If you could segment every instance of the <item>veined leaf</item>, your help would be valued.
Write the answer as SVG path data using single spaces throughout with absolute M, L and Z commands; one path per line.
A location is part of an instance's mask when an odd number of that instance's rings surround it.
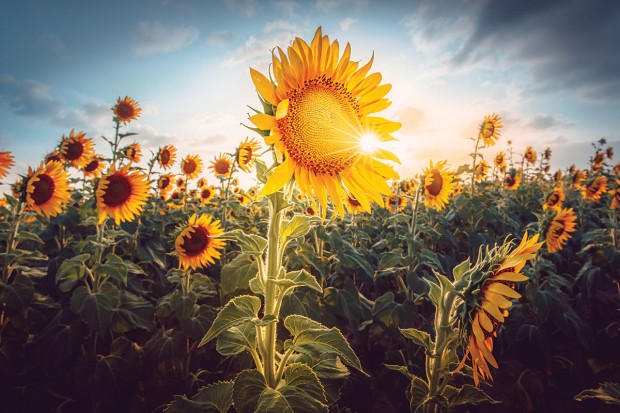
M 226 413 L 230 408 L 232 404 L 233 386 L 233 381 L 220 381 L 203 387 L 191 398 L 175 395 L 175 400 L 165 408 L 164 413 Z
M 267 240 L 259 235 L 251 234 L 247 234 L 241 230 L 234 230 L 228 232 L 224 234 L 219 237 L 221 239 L 230 240 L 236 242 L 243 252 L 254 255 L 261 255 L 267 246 Z
M 98 292 L 93 293 L 88 291 L 84 286 L 79 287 L 74 291 L 70 301 L 71 310 L 81 318 L 90 328 L 94 330 L 102 336 L 106 333 L 112 321 L 113 315 L 120 303 L 120 294 L 118 289 L 113 285 L 109 283 L 104 283 L 100 288 Z
M 313 276 L 304 269 L 297 271 L 287 272 L 280 278 L 273 282 L 280 287 L 283 292 L 288 292 L 297 287 L 305 286 L 322 293 L 323 292 L 322 288 L 314 276 Z
M 228 356 L 239 354 L 248 349 L 252 349 L 256 347 L 256 328 L 254 324 L 255 323 L 247 322 L 246 323 L 230 328 L 219 335 L 216 347 L 217 350 L 221 355 Z
M 224 331 L 230 328 L 252 320 L 257 317 L 261 306 L 261 300 L 257 297 L 245 295 L 236 297 L 227 303 L 218 314 L 211 327 L 201 341 L 198 347 L 202 346 L 212 339 L 216 337 Z
M 430 350 L 432 342 L 431 338 L 429 333 L 413 328 L 408 328 L 404 329 L 400 329 L 401 333 L 406 337 L 410 339 L 415 343 L 420 346 L 424 347 L 426 350 Z
M 309 232 L 312 226 L 320 222 L 320 218 L 311 216 L 303 215 L 294 215 L 289 221 L 283 224 L 281 231 L 281 235 L 282 245 L 285 245 L 292 240 L 299 237 L 303 236 Z

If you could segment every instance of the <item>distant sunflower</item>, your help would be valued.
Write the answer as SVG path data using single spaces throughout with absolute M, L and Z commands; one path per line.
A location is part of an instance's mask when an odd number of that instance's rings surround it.
M 482 159 L 476 166 L 475 173 L 475 175 L 476 181 L 480 181 L 484 180 L 487 175 L 489 170 L 489 166 L 486 162 L 486 161 Z
M 613 169 L 613 172 L 617 174 L 620 174 L 620 162 L 616 164 Z
M 558 210 L 560 209 L 565 199 L 564 191 L 560 188 L 554 188 L 552 192 L 548 195 L 543 205 L 543 210 L 551 209 Z
M 83 171 L 86 177 L 91 178 L 98 178 L 106 167 L 107 165 L 102 159 L 101 155 L 95 155 L 87 165 L 83 167 L 82 171 Z
M 304 214 L 306 215 L 313 216 L 317 216 L 317 211 L 311 205 L 307 205 L 304 210 Z M 350 209 L 349 211 L 352 213 L 353 213 Z
M 570 233 L 575 231 L 577 217 L 575 215 L 572 208 L 562 209 L 557 210 L 548 225 L 545 232 L 545 238 L 548 252 L 553 253 L 560 251 L 571 237 Z
M 562 183 L 563 175 L 562 171 L 558 169 L 555 173 L 554 176 L 554 181 L 559 185 Z
M 534 165 L 536 161 L 537 157 L 537 154 L 535 150 L 530 146 L 526 147 L 525 158 L 530 164 Z
M 398 196 L 394 194 L 386 198 L 385 204 L 385 208 L 386 208 L 393 212 L 400 211 L 404 210 L 407 204 L 407 200 L 408 199 L 403 196 Z
M 597 152 L 594 157 L 592 161 L 592 169 L 595 170 L 599 170 L 602 166 L 604 164 L 605 158 L 605 152 Z
M 176 148 L 172 145 L 167 145 L 162 148 L 159 151 L 157 160 L 159 164 L 162 168 L 167 169 L 171 168 L 174 164 L 176 157 Z
M 132 221 L 142 210 L 144 205 L 149 197 L 149 183 L 145 174 L 139 171 L 130 171 L 129 165 L 117 170 L 114 167 L 100 179 L 96 192 L 96 202 L 98 210 L 100 224 L 104 222 L 108 217 L 113 218 L 118 226 L 121 222 Z
M 246 138 L 240 145 L 237 151 L 237 162 L 240 168 L 245 172 L 251 172 L 253 168 L 253 160 L 257 157 L 259 152 L 261 148 L 259 143 L 253 139 Z
M 5 152 L 0 152 L 0 179 L 2 179 L 6 176 L 8 175 L 8 171 L 14 164 L 14 158 L 10 151 L 3 151 Z
M 215 263 L 215 260 L 220 258 L 221 252 L 225 245 L 225 241 L 217 238 L 215 238 L 223 234 L 219 220 L 212 221 L 212 217 L 207 215 L 201 215 L 198 219 L 195 214 L 189 218 L 188 224 L 177 237 L 175 243 L 175 249 L 178 255 L 180 266 L 184 269 L 195 269 L 208 266 Z
M 126 124 L 138 118 L 141 112 L 141 109 L 136 101 L 130 97 L 126 96 L 124 99 L 118 98 L 117 103 L 112 109 L 114 113 L 116 119 L 124 124 Z
M 52 161 L 56 161 L 63 162 L 63 159 L 61 154 L 59 150 L 58 149 L 54 149 L 53 151 L 45 155 L 44 160 L 45 163 Z
M 574 189 L 579 190 L 583 188 L 583 182 L 586 178 L 586 174 L 580 169 L 576 169 L 572 175 L 571 178 L 571 182 Z
M 197 155 L 188 155 L 181 161 L 181 170 L 183 174 L 186 178 L 188 180 L 196 178 L 202 173 L 203 163 L 202 159 Z
M 494 166 L 499 170 L 502 172 L 505 172 L 507 166 L 506 164 L 506 160 L 504 152 L 499 152 L 496 156 L 494 160 Z
M 175 183 L 178 189 L 184 189 L 186 185 L 186 181 L 182 176 L 178 176 Z
M 505 185 L 507 190 L 516 190 L 519 186 L 521 182 L 521 174 L 517 172 L 517 170 L 513 168 L 506 174 L 505 179 Z
M 300 38 L 296 38 L 287 50 L 288 55 L 279 48 L 272 56 L 273 77 L 275 84 L 256 70 L 250 69 L 252 79 L 261 97 L 273 106 L 273 112 L 264 114 L 260 113 L 250 117 L 250 121 L 260 129 L 270 133 L 265 138 L 266 145 L 273 145 L 277 153 L 282 154 L 281 161 L 261 191 L 264 196 L 278 191 L 293 179 L 303 193 L 318 201 L 325 214 L 328 198 L 333 202 L 338 215 L 344 215 L 343 195 L 350 194 L 369 212 L 372 199 L 381 205 L 383 195 L 391 194 L 386 179 L 398 179 L 398 175 L 381 160 L 400 162 L 395 155 L 377 147 L 383 142 L 395 140 L 391 134 L 400 128 L 402 124 L 372 115 L 389 107 L 391 102 L 385 97 L 392 85 L 380 85 L 382 78 L 380 73 L 368 74 L 374 59 L 359 69 L 357 62 L 350 60 L 351 45 L 346 46 L 342 57 L 337 40 L 331 43 L 319 26 L 310 45 Z
M 200 188 L 206 187 L 208 184 L 206 178 L 202 177 L 198 180 L 197 185 L 197 187 Z
M 493 115 L 486 116 L 480 126 L 479 135 L 479 139 L 483 140 L 485 146 L 489 147 L 494 145 L 499 137 L 500 136 L 500 132 L 503 126 L 501 120 L 500 116 L 496 114 L 491 114 Z
M 459 182 L 453 182 L 453 186 L 451 196 L 454 197 L 464 192 L 464 187 L 461 181 L 457 181 Z
M 551 155 L 552 153 L 550 148 L 548 146 L 543 153 L 543 158 L 545 161 L 549 161 L 551 159 Z
M 89 138 L 85 138 L 85 132 L 80 132 L 76 135 L 73 128 L 69 137 L 63 137 L 61 142 L 60 151 L 63 161 L 78 169 L 84 167 L 93 158 L 94 154 L 93 141 Z
M 445 168 L 447 161 L 440 161 L 434 167 L 432 160 L 430 163 L 430 167 L 423 171 L 424 177 L 424 205 L 428 208 L 433 208 L 440 212 L 449 201 L 449 198 L 452 192 L 452 184 L 453 176 Z
M 63 206 L 70 201 L 71 196 L 67 173 L 64 169 L 62 163 L 56 161 L 52 161 L 45 164 L 42 163 L 36 171 L 29 169 L 26 185 L 26 204 L 37 214 L 47 217 L 52 217 L 62 212 Z
M 213 172 L 216 176 L 227 177 L 230 175 L 232 166 L 232 159 L 226 154 L 220 154 L 219 157 L 215 157 L 211 163 L 209 167 Z
M 400 182 L 400 190 L 405 194 L 410 195 L 414 195 L 417 189 L 417 184 L 415 180 L 416 179 L 411 178 L 409 179 L 405 179 Z
M 612 148 L 611 146 L 607 148 L 606 151 L 607 158 L 611 160 L 612 159 L 613 159 L 614 152 L 613 147 Z
M 608 193 L 612 196 L 610 207 L 610 209 L 616 209 L 620 203 L 620 179 L 616 179 L 616 188 L 613 190 Z
M 235 195 L 235 198 L 242 206 L 246 206 L 249 202 L 249 198 L 244 195 L 245 194 L 240 193 Z
M 590 181 L 582 190 L 582 195 L 584 199 L 589 201 L 598 202 L 603 194 L 607 191 L 607 178 L 604 176 L 598 176 Z
M 349 195 L 345 196 L 344 205 L 345 203 L 347 209 L 351 214 L 355 214 L 359 213 L 364 212 L 364 209 L 358 201 L 353 197 Z
M 214 197 L 215 193 L 215 188 L 212 186 L 204 186 L 206 187 L 202 187 L 199 191 L 198 198 L 201 204 L 203 205 L 207 203 Z
M 157 185 L 158 189 L 163 193 L 167 193 L 168 191 L 172 189 L 172 182 L 173 176 L 170 174 L 162 174 L 158 180 Z
M 129 160 L 130 161 L 134 163 L 138 163 L 140 161 L 142 154 L 141 148 L 139 144 L 140 143 L 134 142 L 133 143 L 126 147 L 123 152 L 124 154 Z

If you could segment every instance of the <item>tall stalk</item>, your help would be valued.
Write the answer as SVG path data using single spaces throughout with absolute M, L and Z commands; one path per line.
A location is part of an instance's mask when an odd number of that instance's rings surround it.
M 475 147 L 475 149 L 473 155 L 472 169 L 471 182 L 471 195 L 473 198 L 475 191 L 475 182 L 476 168 L 477 164 L 476 163 L 478 155 L 479 145 L 480 140 L 480 136 L 479 134 L 476 140 Z

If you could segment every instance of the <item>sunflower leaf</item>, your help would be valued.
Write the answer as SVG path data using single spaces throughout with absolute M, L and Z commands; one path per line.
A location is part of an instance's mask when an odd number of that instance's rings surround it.
M 400 331 L 406 338 L 410 339 L 415 343 L 420 346 L 424 347 L 426 350 L 430 350 L 432 342 L 431 338 L 429 333 L 413 328 L 407 328 L 403 329 L 400 329 Z
M 261 255 L 267 246 L 267 240 L 259 235 L 251 234 L 247 234 L 242 230 L 232 230 L 218 237 L 221 239 L 230 240 L 236 242 L 239 246 L 242 252 L 254 255 Z
M 283 225 L 281 230 L 281 234 L 282 245 L 285 245 L 296 238 L 301 237 L 305 235 L 309 232 L 312 227 L 320 222 L 320 218 L 311 216 L 303 215 L 294 215 L 290 220 Z
M 199 347 L 202 346 L 225 331 L 232 327 L 251 321 L 258 316 L 258 312 L 261 306 L 261 300 L 257 297 L 245 295 L 236 297 L 227 303 L 218 314 L 210 328 L 200 342 Z
M 175 400 L 165 408 L 164 413 L 226 413 L 230 408 L 232 404 L 233 390 L 233 381 L 221 381 L 202 387 L 196 394 L 190 398 L 183 396 L 175 395 Z
M 283 293 L 287 293 L 291 292 L 294 288 L 301 287 L 305 286 L 310 288 L 321 293 L 323 292 L 321 285 L 317 282 L 316 278 L 306 271 L 302 269 L 298 271 L 286 272 L 283 277 L 273 281 L 277 285 L 279 286 Z

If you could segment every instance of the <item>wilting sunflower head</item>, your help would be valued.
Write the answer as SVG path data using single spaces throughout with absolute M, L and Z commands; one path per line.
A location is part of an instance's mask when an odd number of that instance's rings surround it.
M 118 98 L 117 103 L 112 109 L 115 119 L 124 124 L 126 124 L 138 118 L 141 112 L 139 105 L 135 100 L 127 96 L 124 99 Z
M 538 241 L 538 233 L 529 239 L 526 232 L 520 244 L 515 249 L 510 241 L 503 244 L 481 252 L 476 264 L 465 272 L 459 282 L 465 286 L 460 297 L 457 302 L 456 313 L 461 335 L 461 342 L 466 351 L 457 370 L 461 369 L 467 359 L 471 356 L 475 384 L 479 386 L 479 377 L 486 379 L 492 379 L 489 364 L 498 369 L 498 365 L 492 354 L 493 346 L 493 338 L 497 336 L 497 331 L 508 315 L 508 309 L 512 304 L 510 299 L 522 297 L 515 289 L 516 283 L 529 279 L 520 272 L 528 260 L 534 258 L 543 243 Z
M 261 147 L 259 143 L 253 138 L 246 138 L 240 145 L 237 150 L 236 156 L 237 158 L 237 163 L 241 169 L 245 172 L 251 172 L 253 168 L 253 161 L 259 154 Z
M 598 169 L 603 165 L 605 158 L 605 152 L 597 152 L 594 157 L 592 161 L 592 167 Z
M 214 158 L 209 167 L 217 177 L 227 177 L 230 175 L 232 166 L 232 160 L 229 155 L 220 153 L 219 157 Z
M 344 203 L 349 213 L 354 214 L 360 213 L 364 212 L 364 208 L 361 205 L 355 198 L 350 195 L 345 195 Z
M 453 175 L 447 170 L 446 165 L 447 161 L 440 161 L 435 166 L 431 160 L 430 163 L 430 167 L 423 170 L 424 194 L 424 205 L 428 208 L 434 208 L 440 212 L 449 201 L 449 198 L 452 192 L 452 185 Z
M 475 177 L 476 181 L 480 181 L 484 180 L 489 170 L 489 166 L 486 162 L 486 161 L 482 159 L 476 166 L 475 173 Z
M 536 161 L 537 157 L 537 154 L 535 150 L 530 146 L 526 147 L 525 158 L 530 164 L 534 165 Z
M 486 116 L 483 121 L 480 125 L 479 132 L 479 139 L 482 139 L 486 147 L 492 146 L 495 144 L 500 135 L 500 132 L 503 126 L 501 120 L 500 116 L 496 114 L 491 114 L 493 115 Z
M 620 203 L 620 179 L 615 179 L 616 187 L 614 190 L 610 191 L 610 194 L 612 198 L 611 200 L 610 209 L 616 209 Z
M 162 168 L 167 169 L 171 168 L 173 166 L 176 159 L 176 148 L 172 145 L 167 145 L 159 150 L 157 158 L 159 164 Z
M 144 205 L 149 197 L 149 183 L 145 174 L 138 170 L 130 171 L 128 165 L 116 171 L 114 167 L 100 179 L 96 192 L 96 201 L 99 217 L 99 223 L 102 223 L 109 217 L 113 219 L 118 226 L 121 222 L 132 221 L 142 210 Z
M 36 214 L 48 217 L 53 217 L 62 212 L 64 205 L 69 202 L 71 196 L 68 176 L 61 163 L 57 161 L 52 161 L 45 164 L 42 163 L 36 171 L 29 169 L 28 176 L 26 183 L 26 203 Z
M 176 238 L 175 245 L 175 249 L 178 255 L 180 267 L 186 270 L 187 268 L 195 269 L 208 266 L 215 263 L 215 260 L 220 258 L 221 252 L 225 245 L 225 241 L 221 239 L 215 238 L 223 234 L 219 220 L 213 221 L 211 216 L 207 215 L 202 215 L 197 218 L 195 213 L 189 220 L 187 225 Z
M 187 155 L 187 157 L 182 160 L 181 166 L 181 170 L 188 180 L 196 178 L 202 173 L 203 163 L 202 159 L 197 155 Z
M 549 161 L 551 158 L 551 153 L 552 153 L 550 148 L 548 146 L 543 153 L 543 158 L 545 161 Z
M 98 178 L 106 167 L 107 165 L 102 159 L 101 155 L 95 155 L 87 165 L 83 167 L 83 171 L 85 176 L 91 178 Z
M 521 182 L 521 175 L 515 168 L 511 168 L 508 172 L 505 177 L 505 185 L 507 190 L 516 190 L 519 186 Z
M 89 138 L 85 138 L 85 132 L 79 132 L 76 136 L 74 129 L 72 129 L 68 138 L 63 136 L 60 147 L 60 151 L 63 161 L 78 169 L 84 167 L 94 156 L 93 140 Z
M 123 153 L 125 156 L 130 162 L 137 163 L 140 161 L 142 154 L 141 148 L 139 144 L 140 143 L 134 142 L 133 143 L 123 149 Z
M 494 160 L 494 164 L 496 168 L 500 170 L 501 172 L 505 172 L 506 168 L 506 161 L 504 152 L 499 152 L 496 156 Z
M 589 181 L 585 186 L 581 189 L 583 198 L 588 201 L 599 202 L 602 196 L 607 190 L 607 177 L 603 176 L 597 176 Z
M 563 174 L 561 170 L 559 169 L 555 172 L 554 177 L 554 179 L 557 184 L 561 184 L 563 178 Z
M 575 232 L 576 222 L 577 218 L 572 208 L 565 209 L 561 208 L 557 210 L 543 222 L 541 226 L 545 239 L 548 252 L 553 253 L 560 251 L 571 237 L 570 233 Z
M 561 207 L 565 199 L 565 194 L 562 188 L 554 188 L 551 193 L 548 194 L 543 205 L 543 210 L 551 209 L 554 210 L 559 210 Z
M 338 41 L 331 42 L 318 28 L 309 46 L 303 39 L 296 38 L 286 52 L 279 48 L 273 54 L 273 83 L 265 76 L 254 69 L 250 69 L 252 79 L 263 100 L 267 111 L 250 117 L 250 121 L 266 134 L 265 143 L 273 145 L 282 160 L 263 188 L 262 193 L 266 195 L 276 192 L 293 180 L 302 192 L 314 199 L 326 210 L 328 198 L 333 202 L 337 215 L 344 216 L 343 196 L 350 194 L 369 212 L 372 199 L 382 205 L 382 194 L 389 195 L 390 191 L 386 179 L 397 179 L 398 175 L 380 160 L 399 162 L 397 156 L 379 147 L 384 142 L 394 140 L 392 133 L 400 128 L 400 123 L 370 115 L 386 109 L 392 103 L 385 97 L 391 88 L 388 84 L 380 85 L 382 78 L 380 73 L 368 74 L 374 58 L 362 67 L 350 59 L 351 49 L 348 43 L 341 56 Z
M 8 170 L 14 165 L 14 158 L 10 151 L 3 151 L 5 152 L 0 152 L 0 179 L 2 179 L 8 174 Z

